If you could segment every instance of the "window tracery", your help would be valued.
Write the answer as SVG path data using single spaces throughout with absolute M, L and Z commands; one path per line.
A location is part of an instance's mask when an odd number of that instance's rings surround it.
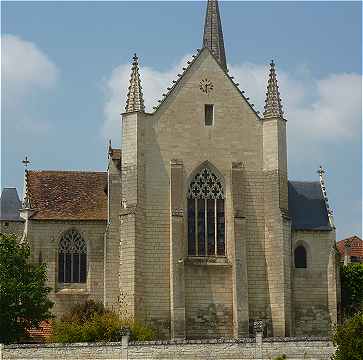
M 74 229 L 65 232 L 59 242 L 58 253 L 58 281 L 61 283 L 82 283 L 86 282 L 87 251 L 87 246 L 86 242 L 78 231 Z
M 224 207 L 224 192 L 222 179 L 215 174 L 210 168 L 204 167 L 196 174 L 190 183 L 187 196 L 188 200 L 188 255 L 193 256 L 225 256 L 225 230 Z

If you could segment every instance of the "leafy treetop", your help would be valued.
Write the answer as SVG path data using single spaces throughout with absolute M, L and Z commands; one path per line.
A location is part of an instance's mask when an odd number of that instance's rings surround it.
M 38 328 L 41 322 L 52 317 L 50 310 L 54 304 L 48 299 L 48 295 L 51 289 L 46 286 L 47 277 L 45 264 L 36 265 L 30 263 L 30 250 L 28 246 L 17 243 L 15 235 L 10 235 L 0 234 L 0 343 L 20 342 L 26 336 L 28 328 Z

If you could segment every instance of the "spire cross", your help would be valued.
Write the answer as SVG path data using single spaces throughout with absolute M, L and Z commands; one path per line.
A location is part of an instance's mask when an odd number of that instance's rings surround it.
M 28 165 L 31 163 L 27 156 L 26 155 L 24 160 L 22 160 L 23 166 L 24 164 L 25 169 L 27 169 Z
M 325 171 L 321 165 L 320 166 L 317 172 L 321 178 L 322 178 L 325 173 Z

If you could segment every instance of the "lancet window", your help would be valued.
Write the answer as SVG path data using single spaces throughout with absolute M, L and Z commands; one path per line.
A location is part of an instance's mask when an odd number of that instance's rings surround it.
M 65 232 L 59 242 L 58 255 L 58 281 L 61 283 L 86 283 L 87 256 L 87 246 L 86 242 L 78 231 L 74 229 Z
M 204 167 L 196 174 L 189 185 L 187 198 L 188 208 L 188 256 L 225 256 L 225 226 L 224 197 L 223 182 L 221 178 L 216 175 L 209 167 Z
M 301 245 L 297 247 L 294 252 L 294 258 L 295 268 L 307 268 L 307 257 L 306 250 L 304 246 Z

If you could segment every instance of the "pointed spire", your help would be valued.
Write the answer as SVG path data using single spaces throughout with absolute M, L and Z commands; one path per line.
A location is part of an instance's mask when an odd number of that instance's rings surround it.
M 218 1 L 216 0 L 208 0 L 205 21 L 203 40 L 203 46 L 209 48 L 214 55 L 220 63 L 223 69 L 227 71 L 226 58 L 224 44 L 222 28 L 219 10 Z
M 129 90 L 126 103 L 125 112 L 128 113 L 138 111 L 144 112 L 145 110 L 143 97 L 140 76 L 139 71 L 138 58 L 136 54 L 134 54 L 131 74 Z
M 280 95 L 279 90 L 276 73 L 273 59 L 270 64 L 270 70 L 268 82 L 264 111 L 264 119 L 271 118 L 279 118 L 283 119 L 283 114 Z

